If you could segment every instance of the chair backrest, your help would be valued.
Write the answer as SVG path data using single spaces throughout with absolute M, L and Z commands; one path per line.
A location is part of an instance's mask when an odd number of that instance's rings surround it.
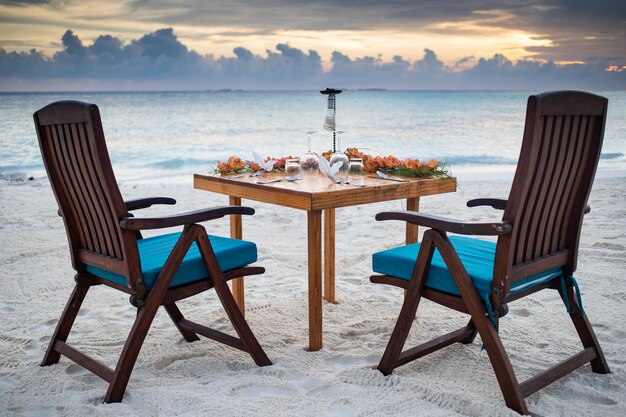
M 494 287 L 502 290 L 504 295 L 508 293 L 511 283 L 553 268 L 562 267 L 565 273 L 571 274 L 575 271 L 579 239 L 584 213 L 601 152 L 608 100 L 603 97 L 585 92 L 571 91 L 560 91 L 531 96 L 528 100 L 525 128 L 519 161 L 503 218 L 512 224 L 513 230 L 511 234 L 500 237 L 497 244 L 494 272 Z
M 137 279 L 141 280 L 140 268 L 135 233 L 120 228 L 119 220 L 128 215 L 111 166 L 98 109 L 96 105 L 74 101 L 58 101 L 43 108 L 33 114 L 43 161 L 65 225 L 72 255 L 72 265 L 78 271 L 84 271 L 85 265 L 91 265 L 126 277 L 130 288 L 136 289 Z

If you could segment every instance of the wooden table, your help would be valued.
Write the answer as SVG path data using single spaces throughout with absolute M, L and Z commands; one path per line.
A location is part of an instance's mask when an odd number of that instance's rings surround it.
M 194 174 L 194 188 L 229 195 L 230 205 L 240 205 L 243 198 L 307 211 L 308 249 L 309 344 L 310 351 L 316 351 L 322 348 L 322 267 L 324 271 L 324 300 L 335 303 L 335 208 L 400 199 L 407 199 L 407 210 L 419 211 L 419 197 L 424 196 L 456 191 L 456 179 L 412 179 L 408 182 L 396 182 L 367 177 L 364 188 L 347 185 L 336 185 L 320 175 L 316 178 L 292 182 L 283 181 L 266 185 L 257 184 L 258 178 L 245 177 L 237 178 L 198 174 Z M 233 294 L 242 312 L 244 311 L 244 286 L 243 277 L 233 281 Z M 241 216 L 231 216 L 230 225 L 230 237 L 242 239 L 242 223 Z M 406 224 L 406 243 L 413 243 L 417 241 L 418 232 L 417 226 Z M 322 266 L 322 211 L 324 215 L 324 262 Z M 267 173 L 261 179 L 283 178 L 283 174 L 274 173 Z

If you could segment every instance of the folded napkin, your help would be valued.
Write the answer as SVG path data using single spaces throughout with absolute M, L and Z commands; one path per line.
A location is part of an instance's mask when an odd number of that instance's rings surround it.
M 343 164 L 343 161 L 337 161 L 331 166 L 328 161 L 324 156 L 318 156 L 319 164 L 319 168 L 320 172 L 325 175 L 331 179 L 334 179 L 334 176 L 339 170 Z
M 253 150 L 252 153 L 255 161 L 261 168 L 261 170 L 263 170 L 267 172 L 272 171 L 274 164 L 277 160 L 269 160 L 266 162 L 262 156 L 262 155 Z

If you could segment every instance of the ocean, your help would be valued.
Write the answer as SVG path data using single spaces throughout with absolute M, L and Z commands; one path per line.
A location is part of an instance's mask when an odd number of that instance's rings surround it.
M 32 117 L 34 111 L 56 100 L 79 100 L 97 104 L 100 110 L 110 155 L 118 180 L 127 182 L 189 178 L 195 172 L 213 171 L 217 160 L 225 160 L 231 155 L 252 160 L 252 149 L 266 156 L 300 155 L 307 151 L 306 130 L 318 130 L 312 140 L 314 152 L 332 148 L 332 136 L 323 129 L 326 106 L 325 96 L 316 91 L 278 92 L 226 91 L 208 92 L 105 92 L 83 93 L 0 93 L 0 173 L 22 172 L 36 177 L 45 175 L 40 155 Z M 501 172 L 512 172 L 520 151 L 527 98 L 532 92 L 426 91 L 345 91 L 337 97 L 337 130 L 347 130 L 342 137 L 342 147 L 355 147 L 375 155 L 394 155 L 400 158 L 437 159 L 445 162 L 454 175 L 486 175 Z M 626 92 L 596 92 L 609 98 L 609 108 L 599 173 L 623 172 L 626 168 Z

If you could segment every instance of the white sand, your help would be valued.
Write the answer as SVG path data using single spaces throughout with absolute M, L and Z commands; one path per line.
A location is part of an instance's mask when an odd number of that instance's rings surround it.
M 248 355 L 206 339 L 188 345 L 163 311 L 159 313 L 144 344 L 122 404 L 100 404 L 107 387 L 102 380 L 63 357 L 55 367 L 38 366 L 73 283 L 65 234 L 51 191 L 45 179 L 18 186 L 0 182 L 0 415 L 51 416 L 171 416 L 417 416 L 516 416 L 505 405 L 479 337 L 472 346 L 454 345 L 396 370 L 387 378 L 374 369 L 387 342 L 403 299 L 401 290 L 369 283 L 372 252 L 403 243 L 403 225 L 398 222 L 375 223 L 374 213 L 403 207 L 401 201 L 337 210 L 337 305 L 324 303 L 324 350 L 307 353 L 307 319 L 305 213 L 253 202 L 258 214 L 244 220 L 244 238 L 255 241 L 259 248 L 259 265 L 266 266 L 267 274 L 247 280 L 247 319 L 275 365 L 258 369 Z M 623 178 L 597 178 L 590 202 L 593 210 L 585 219 L 577 274 L 586 311 L 594 326 L 613 373 L 609 375 L 593 374 L 588 365 L 526 399 L 530 410 L 535 415 L 585 415 L 626 416 L 626 294 L 624 278 L 626 267 L 626 183 Z M 519 379 L 524 379 L 554 364 L 579 348 L 579 341 L 557 293 L 545 291 L 512 304 L 510 314 L 501 321 L 501 333 Z M 68 341 L 113 367 L 135 315 L 127 296 L 109 288 L 92 288 Z M 511 175 L 499 179 L 461 182 L 459 193 L 421 199 L 422 211 L 471 220 L 499 218 L 500 213 L 488 208 L 466 209 L 465 200 L 482 196 L 507 197 Z M 193 190 L 190 183 L 179 185 L 152 184 L 121 186 L 125 198 L 160 195 L 176 197 L 178 206 L 147 209 L 146 216 L 224 204 L 226 197 Z M 423 301 L 408 344 L 414 344 L 464 325 L 467 317 Z M 214 292 L 209 292 L 179 303 L 187 317 L 224 331 L 231 330 Z M 227 235 L 227 219 L 205 223 L 210 233 Z

